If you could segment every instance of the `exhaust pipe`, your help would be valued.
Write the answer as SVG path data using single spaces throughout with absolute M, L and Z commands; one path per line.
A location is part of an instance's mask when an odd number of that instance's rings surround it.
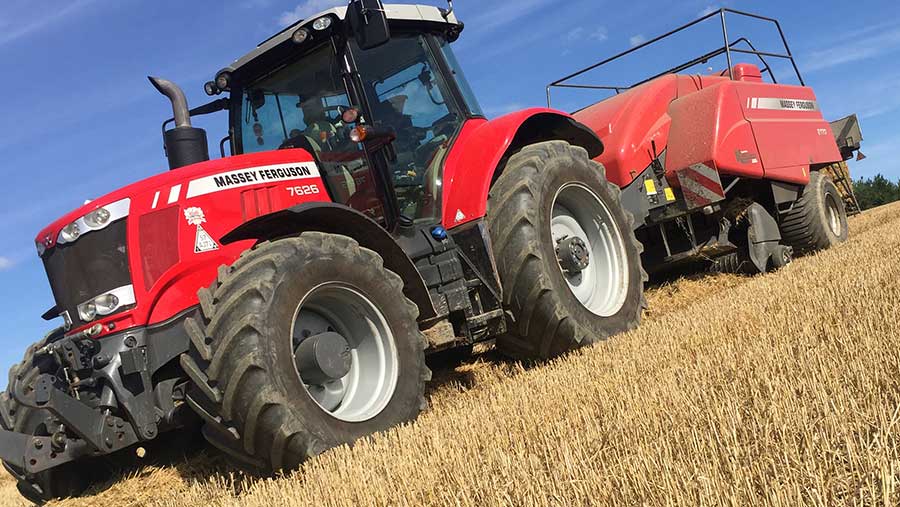
M 164 131 L 164 145 L 169 164 L 170 170 L 209 160 L 208 142 L 205 130 L 192 126 L 186 98 L 181 88 L 169 80 L 147 76 L 151 83 L 158 91 L 169 99 L 172 105 L 175 124 L 173 129 Z

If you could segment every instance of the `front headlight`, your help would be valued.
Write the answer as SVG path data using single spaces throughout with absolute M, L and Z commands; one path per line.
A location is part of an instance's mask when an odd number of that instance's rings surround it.
M 77 307 L 78 314 L 82 322 L 90 322 L 100 316 L 104 316 L 111 315 L 124 306 L 136 304 L 133 286 L 129 285 L 108 292 L 83 303 Z
M 104 227 L 108 222 L 112 214 L 106 208 L 100 208 L 88 214 L 84 218 L 85 223 L 91 228 L 95 229 Z
M 80 229 L 77 223 L 74 222 L 69 224 L 63 228 L 60 234 L 60 238 L 63 243 L 70 243 L 76 241 L 80 237 L 81 233 Z
M 96 309 L 96 313 L 100 315 L 107 315 L 112 313 L 119 305 L 119 298 L 114 294 L 106 294 L 96 298 L 93 302 Z
M 90 301 L 78 306 L 78 311 L 79 317 L 82 322 L 89 322 L 95 319 L 97 315 L 97 309 L 95 303 L 92 301 Z
M 128 216 L 130 209 L 130 199 L 126 198 L 97 209 L 90 212 L 64 227 L 57 238 L 59 244 L 73 243 L 83 235 L 93 231 L 101 230 L 122 218 Z

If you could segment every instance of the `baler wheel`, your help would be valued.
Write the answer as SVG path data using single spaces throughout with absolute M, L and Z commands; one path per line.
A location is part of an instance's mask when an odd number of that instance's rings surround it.
M 552 357 L 578 347 L 596 342 L 638 326 L 645 303 L 643 287 L 647 277 L 641 266 L 640 255 L 643 248 L 633 234 L 633 217 L 620 204 L 620 188 L 606 180 L 604 166 L 590 159 L 585 150 L 561 141 L 549 141 L 528 146 L 512 156 L 491 190 L 488 205 L 488 223 L 503 291 L 504 305 L 513 318 L 507 333 L 497 339 L 497 347 L 505 353 L 519 359 L 540 359 Z
M 810 183 L 804 187 L 800 196 L 789 212 L 783 215 L 779 225 L 784 243 L 791 246 L 796 254 L 806 254 L 825 249 L 848 240 L 848 222 L 843 199 L 829 176 L 817 171 L 810 171 Z
M 221 268 L 215 284 L 199 293 L 204 322 L 186 321 L 186 329 L 191 338 L 192 352 L 182 357 L 182 364 L 198 388 L 188 394 L 188 402 L 206 422 L 203 432 L 211 444 L 226 452 L 238 466 L 259 475 L 297 467 L 302 461 L 332 447 L 345 444 L 416 418 L 426 405 L 424 391 L 431 374 L 423 358 L 426 341 L 417 325 L 418 307 L 404 296 L 402 278 L 385 268 L 381 257 L 349 237 L 308 231 L 297 237 L 265 242 L 244 253 L 232 266 Z

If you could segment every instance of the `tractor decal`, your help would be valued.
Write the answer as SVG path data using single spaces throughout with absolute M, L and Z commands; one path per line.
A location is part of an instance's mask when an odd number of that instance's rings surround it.
M 191 198 L 229 189 L 254 185 L 262 183 L 295 180 L 309 178 L 319 178 L 319 172 L 315 163 L 311 162 L 299 163 L 281 164 L 243 169 L 216 174 L 196 179 L 189 183 L 186 198 Z

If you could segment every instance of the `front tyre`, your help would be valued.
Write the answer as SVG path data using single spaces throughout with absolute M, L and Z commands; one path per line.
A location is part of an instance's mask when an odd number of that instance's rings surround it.
M 547 358 L 637 327 L 644 305 L 643 284 L 646 279 L 639 260 L 642 247 L 633 234 L 633 218 L 621 205 L 619 188 L 606 180 L 603 166 L 589 158 L 585 150 L 558 140 L 528 146 L 512 157 L 490 192 L 488 223 L 501 282 L 504 288 L 504 303 L 513 319 L 507 334 L 497 339 L 497 345 L 503 352 L 518 358 Z
M 188 333 L 201 333 L 201 340 L 193 336 L 194 356 L 182 362 L 201 365 L 203 384 L 191 396 L 193 406 L 214 423 L 203 430 L 209 440 L 251 470 L 263 473 L 296 467 L 305 459 L 328 449 L 415 419 L 425 405 L 424 386 L 430 375 L 424 359 L 425 340 L 417 325 L 418 308 L 404 296 L 401 277 L 383 267 L 381 256 L 344 236 L 309 232 L 297 237 L 265 243 L 244 254 L 231 268 L 221 268 L 216 284 L 200 293 L 204 323 L 187 322 Z

